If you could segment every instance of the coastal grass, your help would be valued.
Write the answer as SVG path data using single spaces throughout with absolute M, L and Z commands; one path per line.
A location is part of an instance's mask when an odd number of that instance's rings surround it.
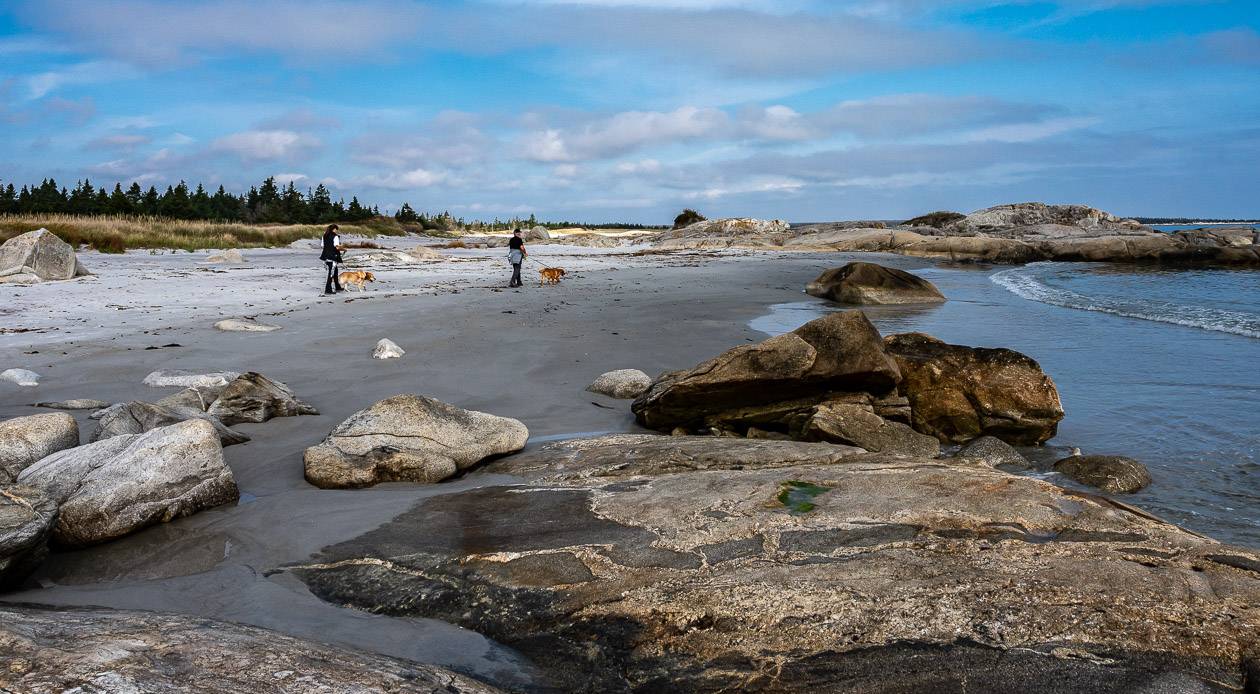
M 39 228 L 46 228 L 73 246 L 87 246 L 104 253 L 120 253 L 128 249 L 161 249 L 184 250 L 273 247 L 287 245 L 299 239 L 320 238 L 325 228 L 325 224 L 252 224 L 228 222 L 181 220 L 143 216 L 80 216 L 60 214 L 27 214 L 23 215 L 0 215 L 0 242 Z M 402 236 L 407 230 L 391 218 L 380 217 L 360 222 L 339 224 L 342 236 Z

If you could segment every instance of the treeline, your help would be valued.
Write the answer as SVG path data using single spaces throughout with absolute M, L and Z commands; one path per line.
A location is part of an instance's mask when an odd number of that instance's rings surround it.
M 1225 224 L 1226 223 L 1255 223 L 1258 219 L 1216 219 L 1196 217 L 1181 217 L 1177 218 L 1169 217 L 1135 217 L 1134 219 L 1140 223 L 1150 225 L 1184 225 L 1200 223 Z
M 89 180 L 78 181 L 71 191 L 59 186 L 52 177 L 35 186 L 24 185 L 18 190 L 13 183 L 0 186 L 0 214 L 64 214 L 90 216 L 103 215 L 132 215 L 166 217 L 171 219 L 294 224 L 364 221 L 380 215 L 379 209 L 361 204 L 354 196 L 348 204 L 342 199 L 333 200 L 329 191 L 322 183 L 304 193 L 291 182 L 281 187 L 273 176 L 268 178 L 242 195 L 229 194 L 222 185 L 211 194 L 199 183 L 194 191 L 183 181 L 160 192 L 152 185 L 146 191 L 135 181 L 125 190 L 119 182 L 110 190 L 95 187 Z

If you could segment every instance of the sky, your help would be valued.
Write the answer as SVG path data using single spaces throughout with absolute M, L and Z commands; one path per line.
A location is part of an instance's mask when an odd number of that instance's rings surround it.
M 1081 203 L 1128 216 L 1260 217 L 1260 3 L 1256 0 L 1069 0 L 998 3 L 979 0 L 232 0 L 217 2 L 147 0 L 0 2 L 0 181 L 22 184 L 53 177 L 60 183 L 168 185 L 182 180 L 239 193 L 269 176 L 394 210 L 407 201 L 416 209 L 478 219 L 535 214 L 541 219 L 661 224 L 687 206 L 712 217 L 748 216 L 801 222 L 847 219 L 900 219 L 939 209 L 969 211 L 1007 202 Z

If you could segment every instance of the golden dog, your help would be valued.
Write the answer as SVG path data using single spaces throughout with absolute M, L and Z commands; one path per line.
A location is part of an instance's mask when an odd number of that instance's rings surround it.
M 375 280 L 373 273 L 366 271 L 347 271 L 339 273 L 338 278 L 339 283 L 348 289 L 352 286 L 357 286 L 360 291 L 365 291 L 365 284 L 368 282 L 374 282 Z
M 563 276 L 566 274 L 565 270 L 561 268 L 542 268 L 540 271 L 540 287 L 545 283 L 558 284 Z

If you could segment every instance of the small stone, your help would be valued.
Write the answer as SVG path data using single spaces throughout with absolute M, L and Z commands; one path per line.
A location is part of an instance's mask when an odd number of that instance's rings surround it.
M 237 332 L 272 332 L 282 328 L 279 326 L 262 323 L 250 318 L 233 318 L 219 321 L 214 324 L 215 328 L 222 331 Z
M 651 386 L 652 380 L 645 372 L 635 369 L 623 369 L 607 372 L 601 375 L 585 389 L 588 391 L 619 399 L 632 399 L 637 397 Z
M 375 346 L 372 354 L 372 358 L 381 360 L 401 357 L 405 354 L 405 350 L 389 339 L 383 337 Z

